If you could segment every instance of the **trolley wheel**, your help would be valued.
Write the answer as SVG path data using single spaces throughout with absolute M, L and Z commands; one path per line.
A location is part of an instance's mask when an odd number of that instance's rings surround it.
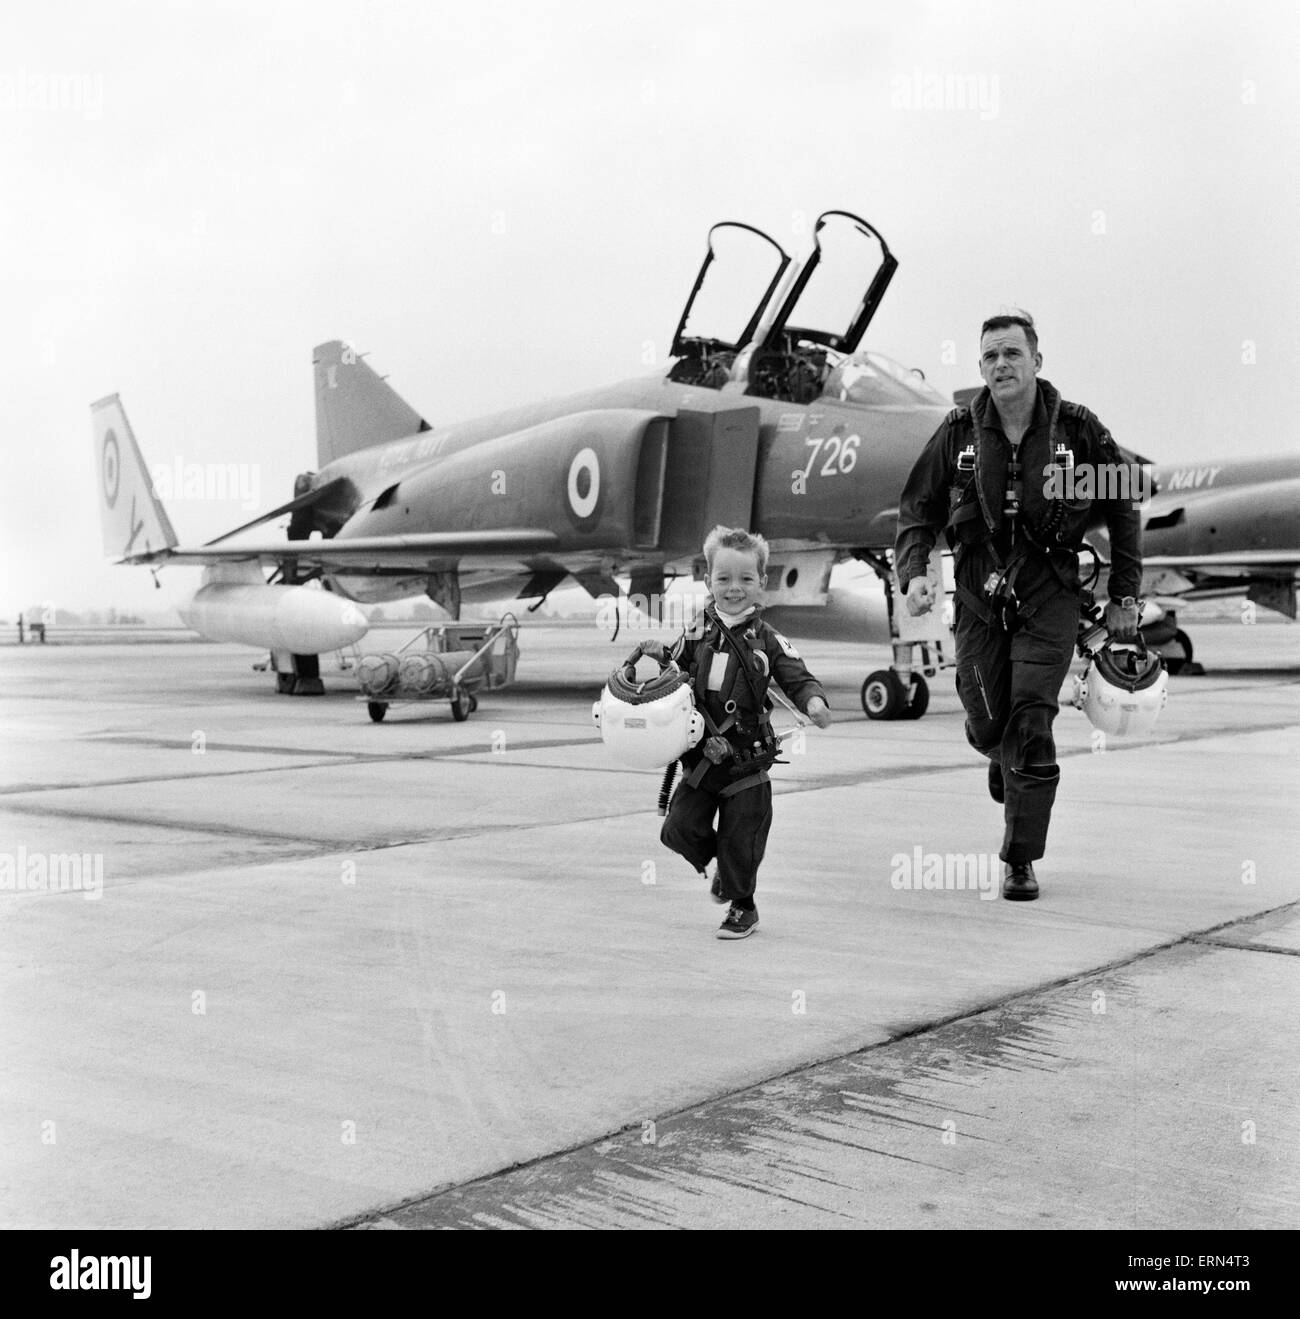
M 473 698 L 471 694 L 462 690 L 455 695 L 451 702 L 451 710 L 453 718 L 456 722 L 463 722 L 468 718 L 473 708 L 472 702 Z
M 388 704 L 384 702 L 372 701 L 367 703 L 367 709 L 370 719 L 374 722 L 378 723 L 383 721 L 388 709 Z
M 918 719 L 922 717 L 928 708 L 929 696 L 928 684 L 922 675 L 914 673 L 911 678 L 910 695 L 910 700 L 900 712 L 900 717 L 908 719 Z
M 1193 659 L 1193 646 L 1190 638 L 1183 630 L 1178 629 L 1171 640 L 1163 647 L 1156 648 L 1164 658 L 1166 670 L 1172 675 L 1176 675 L 1186 666 L 1191 664 Z
M 897 674 L 891 669 L 873 672 L 864 682 L 861 691 L 861 702 L 868 719 L 887 720 L 897 718 L 906 702 L 906 695 Z

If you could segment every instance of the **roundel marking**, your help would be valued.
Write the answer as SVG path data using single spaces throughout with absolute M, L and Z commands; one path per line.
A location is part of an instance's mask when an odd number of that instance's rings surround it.
M 572 460 L 569 468 L 567 490 L 569 505 L 575 517 L 579 519 L 587 519 L 593 514 L 597 506 L 600 492 L 600 473 L 598 457 L 593 448 L 587 447 L 579 451 Z
M 104 498 L 109 509 L 114 508 L 120 485 L 120 452 L 117 439 L 113 429 L 108 429 L 103 440 L 101 469 Z

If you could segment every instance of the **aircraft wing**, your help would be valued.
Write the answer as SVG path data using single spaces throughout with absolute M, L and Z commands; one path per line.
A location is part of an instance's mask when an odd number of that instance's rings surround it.
M 1238 594 L 1244 591 L 1249 600 L 1294 620 L 1297 615 L 1297 582 L 1300 578 L 1300 550 L 1272 547 L 1267 549 L 1230 551 L 1197 555 L 1158 555 L 1144 558 L 1143 590 L 1147 595 L 1195 598 L 1226 593 Z
M 1171 555 L 1143 557 L 1143 566 L 1151 568 L 1170 568 L 1208 574 L 1225 571 L 1263 573 L 1285 576 L 1289 570 L 1300 568 L 1300 550 L 1269 549 L 1265 550 L 1232 551 L 1200 556 L 1187 556 Z
M 130 564 L 191 566 L 256 561 L 266 565 L 292 562 L 299 566 L 354 567 L 380 565 L 417 569 L 430 567 L 440 560 L 463 556 L 508 558 L 550 552 L 559 540 L 557 532 L 539 527 L 442 533 L 264 542 L 251 541 L 240 544 L 213 543 L 195 547 L 163 546 L 123 557 L 116 562 Z

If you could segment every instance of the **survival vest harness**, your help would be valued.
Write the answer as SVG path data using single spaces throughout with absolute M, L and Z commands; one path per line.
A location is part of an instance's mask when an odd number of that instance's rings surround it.
M 947 419 L 964 446 L 959 450 L 950 496 L 950 515 L 944 531 L 950 550 L 956 553 L 958 545 L 984 544 L 995 565 L 984 583 L 982 598 L 958 581 L 954 593 L 986 625 L 997 625 L 1010 634 L 1016 630 L 1023 610 L 1031 610 L 1047 592 L 1056 588 L 1052 579 L 1066 590 L 1083 595 L 1083 588 L 1066 578 L 1054 556 L 1062 552 L 1077 553 L 1084 545 L 1077 531 L 1067 530 L 1067 515 L 1084 507 L 1084 501 L 1071 501 L 1059 496 L 1047 497 L 1047 509 L 1033 526 L 1022 514 L 1024 491 L 1020 446 L 1012 446 L 1012 456 L 1008 458 L 1001 526 L 1006 529 L 1011 546 L 1005 560 L 1000 552 L 978 479 L 980 431 L 968 404 L 952 410 Z M 1053 463 L 1062 478 L 1074 465 L 1074 451 L 1064 440 L 1055 440 L 1057 414 L 1081 420 L 1086 409 L 1057 397 L 1048 426 L 1049 441 L 1053 443 Z M 1024 600 L 1016 596 L 1015 583 L 1033 548 L 1043 553 L 1052 574 Z M 1090 583 L 1099 568 L 1095 564 Z
M 691 770 L 684 782 L 697 788 L 711 765 L 731 760 L 733 781 L 718 795 L 726 797 L 768 781 L 767 770 L 778 761 L 778 745 L 771 728 L 767 690 L 770 680 L 770 668 L 765 650 L 749 643 L 757 641 L 757 619 L 749 619 L 740 638 L 712 614 L 706 611 L 707 627 L 696 648 L 692 674 L 697 709 L 703 716 L 708 733 L 700 760 Z M 718 693 L 724 700 L 724 718 L 716 722 L 708 711 L 708 675 L 711 665 L 722 661 L 729 649 L 737 658 L 737 674 L 742 676 L 754 699 L 755 712 L 740 711 L 736 701 Z M 710 663 L 701 662 L 707 653 Z

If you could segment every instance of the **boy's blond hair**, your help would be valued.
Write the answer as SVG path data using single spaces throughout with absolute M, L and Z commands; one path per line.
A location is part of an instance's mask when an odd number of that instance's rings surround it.
M 758 575 L 763 578 L 766 574 L 770 548 L 764 537 L 741 528 L 730 528 L 718 524 L 706 537 L 703 547 L 709 573 L 712 574 L 714 560 L 717 550 L 724 548 L 752 553 L 756 556 Z

